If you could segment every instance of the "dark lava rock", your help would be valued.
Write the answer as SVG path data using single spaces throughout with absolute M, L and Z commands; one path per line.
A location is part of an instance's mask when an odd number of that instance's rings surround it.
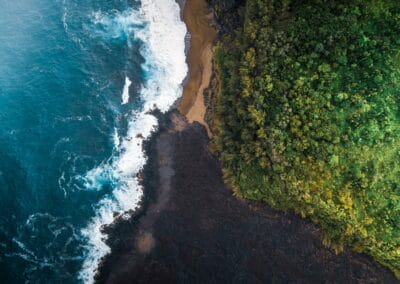
M 234 197 L 224 184 L 219 163 L 207 150 L 207 136 L 203 127 L 196 123 L 189 125 L 177 114 L 172 114 L 170 124 L 153 139 L 149 147 L 150 158 L 146 173 L 147 184 L 143 206 L 130 220 L 117 222 L 110 231 L 109 244 L 112 248 L 112 253 L 105 258 L 97 276 L 97 282 L 102 283 L 398 283 L 392 273 L 375 262 L 368 256 L 346 251 L 338 255 L 322 245 L 318 227 L 294 214 L 274 211 L 264 204 L 240 200 Z

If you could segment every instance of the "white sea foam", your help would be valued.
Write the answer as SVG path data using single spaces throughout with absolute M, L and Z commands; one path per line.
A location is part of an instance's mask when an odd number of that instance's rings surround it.
M 114 128 L 113 141 L 114 147 L 116 151 L 119 151 L 120 147 L 120 138 L 118 132 L 118 130 L 115 126 Z
M 130 79 L 126 76 L 122 94 L 122 104 L 127 104 L 129 101 L 129 87 L 130 87 L 132 83 Z
M 62 1 L 63 8 L 63 12 L 62 19 L 64 30 L 66 34 L 69 34 L 68 27 L 67 18 L 68 14 L 68 10 L 67 9 L 65 0 Z
M 95 15 L 94 23 L 102 25 L 103 32 L 110 32 L 112 38 L 119 36 L 128 37 L 127 43 L 130 47 L 130 36 L 143 42 L 143 46 L 140 51 L 145 60 L 142 67 L 148 78 L 140 91 L 141 98 L 144 104 L 141 110 L 132 112 L 129 120 L 127 136 L 119 139 L 114 149 L 118 149 L 118 154 L 112 158 L 112 163 L 105 163 L 87 173 L 85 177 L 87 187 L 101 187 L 105 179 L 111 180 L 115 186 L 112 196 L 102 199 L 98 206 L 97 214 L 81 233 L 88 238 L 89 254 L 84 262 L 80 277 L 85 283 L 92 283 L 95 272 L 99 259 L 109 252 L 110 248 L 104 243 L 104 236 L 100 231 L 101 226 L 113 222 L 113 212 L 122 213 L 137 207 L 142 195 L 142 189 L 136 176 L 146 163 L 146 157 L 142 148 L 143 142 L 157 127 L 157 119 L 149 112 L 156 108 L 163 112 L 167 111 L 182 93 L 182 83 L 187 73 L 184 38 L 186 33 L 186 28 L 180 17 L 180 9 L 175 0 L 142 0 L 141 7 L 137 10 L 131 10 L 110 17 L 110 15 L 99 13 Z

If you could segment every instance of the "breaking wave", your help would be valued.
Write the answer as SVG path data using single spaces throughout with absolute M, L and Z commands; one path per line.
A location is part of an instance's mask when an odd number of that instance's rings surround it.
M 104 236 L 100 231 L 102 225 L 113 223 L 115 211 L 122 215 L 126 211 L 136 209 L 142 197 L 142 189 L 136 176 L 146 163 L 146 156 L 143 150 L 143 142 L 157 129 L 158 123 L 156 117 L 150 113 L 156 108 L 163 112 L 167 111 L 182 93 L 182 83 L 187 73 L 187 68 L 185 54 L 185 42 L 186 28 L 180 17 L 180 8 L 174 0 L 142 0 L 139 9 L 130 9 L 123 12 L 104 13 L 98 12 L 93 15 L 93 23 L 96 27 L 96 31 L 103 37 L 113 40 L 125 40 L 130 48 L 134 41 L 141 41 L 140 53 L 145 60 L 141 67 L 146 80 L 139 92 L 140 98 L 143 104 L 140 109 L 132 111 L 129 116 L 128 129 L 125 137 L 120 137 L 118 132 L 113 133 L 115 154 L 107 161 L 88 171 L 83 178 L 86 189 L 91 190 L 100 190 L 105 184 L 113 186 L 112 194 L 102 199 L 97 206 L 96 215 L 81 232 L 88 240 L 87 253 L 80 275 L 81 280 L 87 283 L 92 283 L 100 258 L 109 253 L 110 249 L 104 242 Z M 129 103 L 129 88 L 131 81 L 126 76 L 124 89 L 122 91 L 122 104 Z

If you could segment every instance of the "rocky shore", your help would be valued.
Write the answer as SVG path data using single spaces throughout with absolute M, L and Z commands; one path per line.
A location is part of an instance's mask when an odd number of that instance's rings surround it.
M 219 163 L 215 157 L 210 154 L 207 147 L 208 139 L 205 129 L 198 123 L 189 124 L 178 112 L 172 112 L 166 121 L 163 128 L 148 146 L 151 156 L 146 171 L 147 184 L 143 209 L 129 221 L 121 220 L 109 228 L 110 236 L 108 243 L 112 248 L 112 252 L 104 261 L 97 276 L 97 283 L 291 283 L 397 283 L 392 273 L 376 263 L 369 257 L 348 251 L 337 255 L 321 243 L 319 229 L 308 220 L 304 220 L 294 214 L 274 211 L 263 204 L 236 199 L 224 184 Z

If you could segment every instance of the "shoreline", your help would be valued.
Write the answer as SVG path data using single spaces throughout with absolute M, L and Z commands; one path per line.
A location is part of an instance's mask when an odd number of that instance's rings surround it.
M 142 183 L 144 188 L 143 199 L 138 210 L 134 212 L 128 220 L 120 218 L 102 230 L 108 235 L 107 243 L 112 252 L 101 260 L 95 279 L 97 283 L 125 283 L 238 282 L 245 280 L 249 282 L 288 282 L 293 281 L 314 282 L 323 279 L 327 281 L 359 282 L 365 279 L 390 282 L 394 280 L 391 274 L 368 257 L 348 251 L 338 255 L 321 243 L 319 228 L 309 220 L 302 219 L 295 214 L 275 211 L 264 204 L 235 198 L 224 183 L 219 162 L 208 150 L 209 134 L 205 125 L 197 121 L 195 113 L 200 116 L 205 106 L 201 104 L 202 87 L 206 82 L 203 78 L 202 65 L 205 59 L 201 57 L 191 63 L 184 90 L 190 81 L 197 78 L 192 85 L 199 88 L 184 91 L 183 95 L 167 114 L 155 113 L 159 121 L 159 129 L 145 142 L 145 151 L 148 159 L 142 175 Z M 188 2 L 204 2 L 204 0 L 176 0 L 181 8 Z M 196 50 L 204 52 L 207 44 Z M 202 75 L 192 76 L 196 69 Z M 190 44 L 188 52 L 197 47 Z
M 183 7 L 183 11 L 182 15 L 190 36 L 186 39 L 188 47 L 187 58 L 187 62 L 189 69 L 188 76 L 184 83 L 183 92 L 182 96 L 178 104 L 178 110 L 185 116 L 189 123 L 196 121 L 203 125 L 206 129 L 209 137 L 213 136 L 205 120 L 206 108 L 204 101 L 204 90 L 209 86 L 212 75 L 213 69 L 212 63 L 213 59 L 212 45 L 216 37 L 216 31 L 211 26 L 213 12 L 210 11 L 208 3 L 204 0 L 190 0 L 184 2 L 181 8 Z
M 147 150 L 150 155 L 145 171 L 145 197 L 141 208 L 128 220 L 119 219 L 106 230 L 109 236 L 107 243 L 113 250 L 103 261 L 96 277 L 96 283 L 267 283 L 271 282 L 282 283 L 298 282 L 303 283 L 328 282 L 351 283 L 396 283 L 394 276 L 389 270 L 376 263 L 372 258 L 365 255 L 352 252 L 347 249 L 338 255 L 332 250 L 322 245 L 320 229 L 308 219 L 303 219 L 294 213 L 277 211 L 260 202 L 241 200 L 233 196 L 231 191 L 225 186 L 219 161 L 209 151 L 207 146 L 209 140 L 205 128 L 197 122 L 189 123 L 176 109 L 163 117 L 160 129 L 147 145 Z

